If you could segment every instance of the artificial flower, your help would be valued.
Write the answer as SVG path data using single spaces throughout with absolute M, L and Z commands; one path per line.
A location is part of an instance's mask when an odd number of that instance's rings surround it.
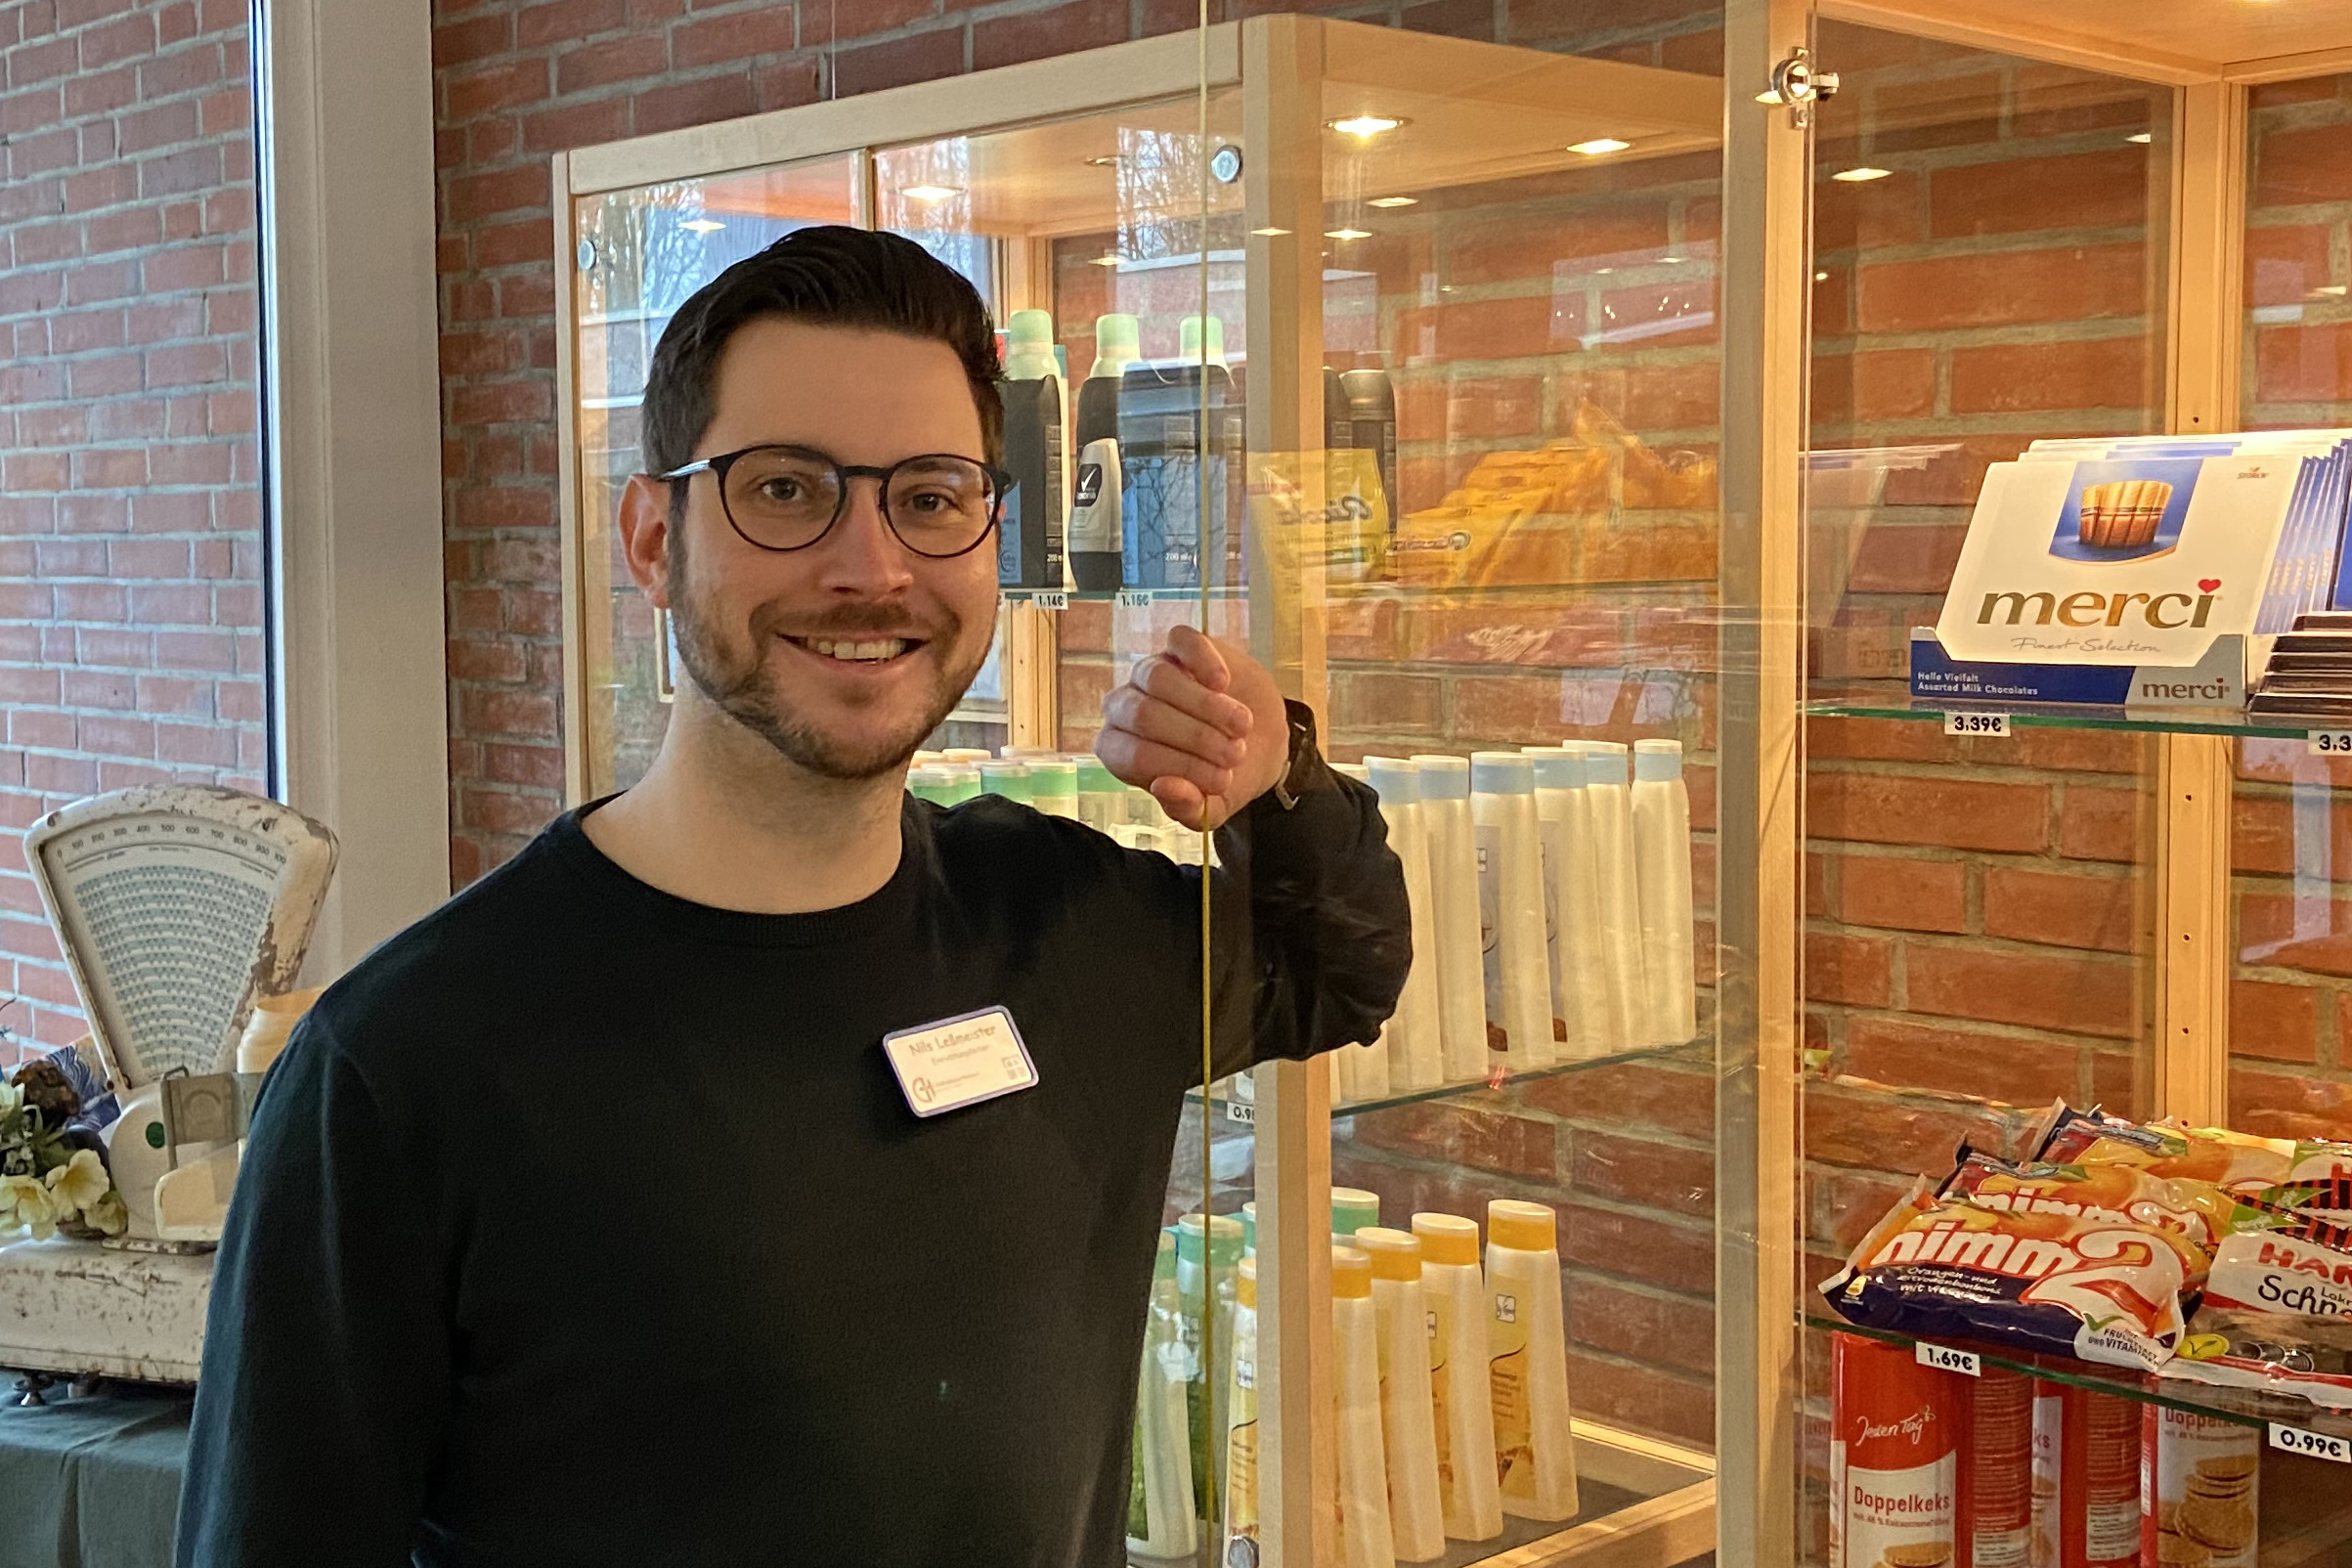
M 6 1079 L 0 1079 L 0 1117 L 4 1117 L 14 1112 L 22 1106 L 23 1099 L 23 1090 Z
M 105 1196 L 84 1209 L 82 1218 L 84 1223 L 109 1237 L 122 1235 L 127 1229 L 127 1210 L 119 1193 L 109 1189 Z
M 69 1219 L 93 1206 L 111 1190 L 110 1176 L 97 1152 L 84 1149 L 75 1152 L 69 1161 L 51 1170 L 46 1179 L 61 1219 Z
M 54 1234 L 56 1217 L 55 1205 L 49 1190 L 36 1178 L 22 1175 L 0 1178 L 0 1216 L 12 1219 L 14 1224 L 29 1228 L 34 1240 L 44 1240 Z

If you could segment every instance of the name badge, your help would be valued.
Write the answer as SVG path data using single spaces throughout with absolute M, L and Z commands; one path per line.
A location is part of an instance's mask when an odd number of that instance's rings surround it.
M 1007 1008 L 1001 1005 L 885 1035 L 883 1046 L 911 1110 L 918 1117 L 930 1117 L 1035 1086 L 1038 1073 Z

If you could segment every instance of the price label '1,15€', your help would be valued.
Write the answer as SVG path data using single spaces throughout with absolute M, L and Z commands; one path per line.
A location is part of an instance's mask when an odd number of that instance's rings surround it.
M 2339 1463 L 2352 1464 L 2352 1438 L 2317 1432 L 2272 1421 L 2268 1426 L 2270 1446 L 2289 1453 L 2327 1459 Z
M 2313 755 L 2343 757 L 2352 757 L 2352 730 L 2312 730 L 2307 732 L 2308 752 Z
M 1943 733 L 1950 736 L 1978 736 L 2004 737 L 2011 734 L 2010 715 L 2003 713 L 1970 712 L 1946 712 L 1943 717 Z

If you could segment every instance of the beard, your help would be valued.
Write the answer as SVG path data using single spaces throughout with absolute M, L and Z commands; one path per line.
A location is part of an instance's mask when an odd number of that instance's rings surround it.
M 903 765 L 957 706 L 986 659 L 987 645 L 959 655 L 965 626 L 952 612 L 941 611 L 945 622 L 903 658 L 924 660 L 932 677 L 916 702 L 894 711 L 881 702 L 852 712 L 851 722 L 829 728 L 796 705 L 768 660 L 782 608 L 765 603 L 752 613 L 747 643 L 730 645 L 692 586 L 682 528 L 674 529 L 666 581 L 679 662 L 690 681 L 727 717 L 761 738 L 794 765 L 820 777 L 849 782 L 871 779 Z M 799 636 L 851 639 L 889 635 L 905 628 L 906 617 L 878 604 L 842 607 L 795 630 Z

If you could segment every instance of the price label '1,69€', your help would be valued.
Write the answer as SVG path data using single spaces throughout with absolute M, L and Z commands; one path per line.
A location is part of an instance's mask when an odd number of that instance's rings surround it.
M 2004 737 L 2011 734 L 2010 715 L 2003 713 L 1976 712 L 1946 712 L 1943 717 L 1943 733 L 1952 736 L 1980 736 Z
M 2308 752 L 2313 755 L 2343 757 L 2352 757 L 2352 730 L 2313 730 L 2307 732 Z

